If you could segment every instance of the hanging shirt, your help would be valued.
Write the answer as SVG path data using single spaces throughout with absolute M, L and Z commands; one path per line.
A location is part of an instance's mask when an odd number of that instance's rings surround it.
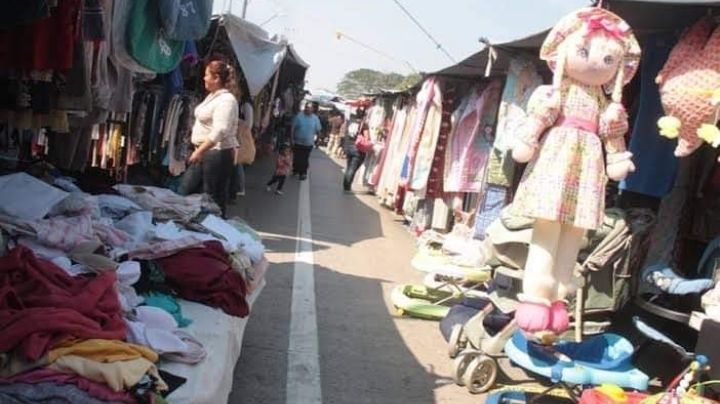
M 237 141 L 235 135 L 237 131 L 237 118 L 239 113 L 239 109 L 237 101 L 233 95 L 226 89 L 222 89 L 209 94 L 202 103 L 197 106 L 195 110 L 195 123 L 192 130 L 191 140 L 194 145 L 199 146 L 207 140 L 210 140 L 216 143 L 212 149 L 219 150 L 237 147 Z
M 293 120 L 294 138 L 293 140 L 296 144 L 304 146 L 314 146 L 314 136 L 321 131 L 322 127 L 319 118 L 314 114 L 308 115 L 301 111 Z

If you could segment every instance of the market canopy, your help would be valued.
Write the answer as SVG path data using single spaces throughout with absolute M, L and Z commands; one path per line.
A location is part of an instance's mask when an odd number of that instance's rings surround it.
M 231 14 L 220 17 L 225 28 L 232 47 L 245 76 L 250 94 L 254 98 L 270 80 L 284 59 L 288 48 L 287 44 L 271 40 L 267 32 L 260 27 L 252 23 Z
M 619 15 L 629 23 L 638 36 L 665 31 L 681 30 L 691 25 L 709 12 L 717 15 L 720 1 L 715 0 L 605 0 L 604 4 L 607 9 Z
M 720 15 L 720 0 L 604 0 L 604 7 L 619 15 L 627 21 L 639 37 L 649 34 L 661 32 L 679 31 L 689 26 L 703 16 L 709 13 Z M 526 54 L 536 60 L 539 50 L 550 28 L 536 34 L 520 39 L 488 46 L 458 63 L 440 70 L 432 74 L 468 79 L 476 79 L 480 77 L 505 75 L 512 57 L 519 54 Z M 548 72 L 546 64 L 542 63 L 538 66 L 541 72 Z
M 544 31 L 521 39 L 499 44 L 492 44 L 486 47 L 478 53 L 474 54 L 455 65 L 450 66 L 434 73 L 438 75 L 449 76 L 460 78 L 471 78 L 484 77 L 488 71 L 489 76 L 504 75 L 507 70 L 511 56 L 524 53 L 536 58 L 539 49 L 549 30 Z

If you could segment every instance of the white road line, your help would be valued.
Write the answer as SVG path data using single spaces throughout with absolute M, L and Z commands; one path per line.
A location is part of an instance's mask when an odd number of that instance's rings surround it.
M 309 180 L 300 182 L 299 195 L 297 238 L 294 271 L 289 341 L 286 403 L 291 404 L 301 403 L 306 404 L 322 403 L 317 326 L 317 319 L 314 284 L 314 262 L 310 203 Z

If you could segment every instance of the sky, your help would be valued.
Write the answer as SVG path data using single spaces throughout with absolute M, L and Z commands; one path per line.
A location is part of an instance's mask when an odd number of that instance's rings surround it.
M 369 68 L 385 72 L 412 73 L 414 69 L 420 72 L 433 72 L 454 64 L 402 11 L 393 0 L 248 0 L 246 19 L 261 26 L 271 34 L 284 35 L 293 45 L 301 57 L 310 64 L 306 88 L 333 91 L 346 72 L 361 68 Z M 425 28 L 457 62 L 481 50 L 480 37 L 487 37 L 493 44 L 521 38 L 551 27 L 559 18 L 573 10 L 589 4 L 591 0 L 398 0 Z M 229 9 L 235 15 L 241 16 L 244 0 L 214 0 L 214 12 L 219 13 Z M 372 51 L 345 38 L 337 40 L 338 31 L 378 51 Z

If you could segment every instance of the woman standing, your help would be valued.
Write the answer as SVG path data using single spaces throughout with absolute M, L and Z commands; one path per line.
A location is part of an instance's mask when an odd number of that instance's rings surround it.
M 239 109 L 237 100 L 231 91 L 235 85 L 235 76 L 233 68 L 225 62 L 216 60 L 209 63 L 206 67 L 203 80 L 206 89 L 209 93 L 203 102 L 195 108 L 195 123 L 192 129 L 191 140 L 195 148 L 189 159 L 189 167 L 184 176 L 179 191 L 182 196 L 201 191 L 210 195 L 220 207 L 224 217 L 226 210 L 226 202 L 228 194 L 229 182 L 233 168 L 234 158 L 234 150 L 237 146 L 236 134 Z

